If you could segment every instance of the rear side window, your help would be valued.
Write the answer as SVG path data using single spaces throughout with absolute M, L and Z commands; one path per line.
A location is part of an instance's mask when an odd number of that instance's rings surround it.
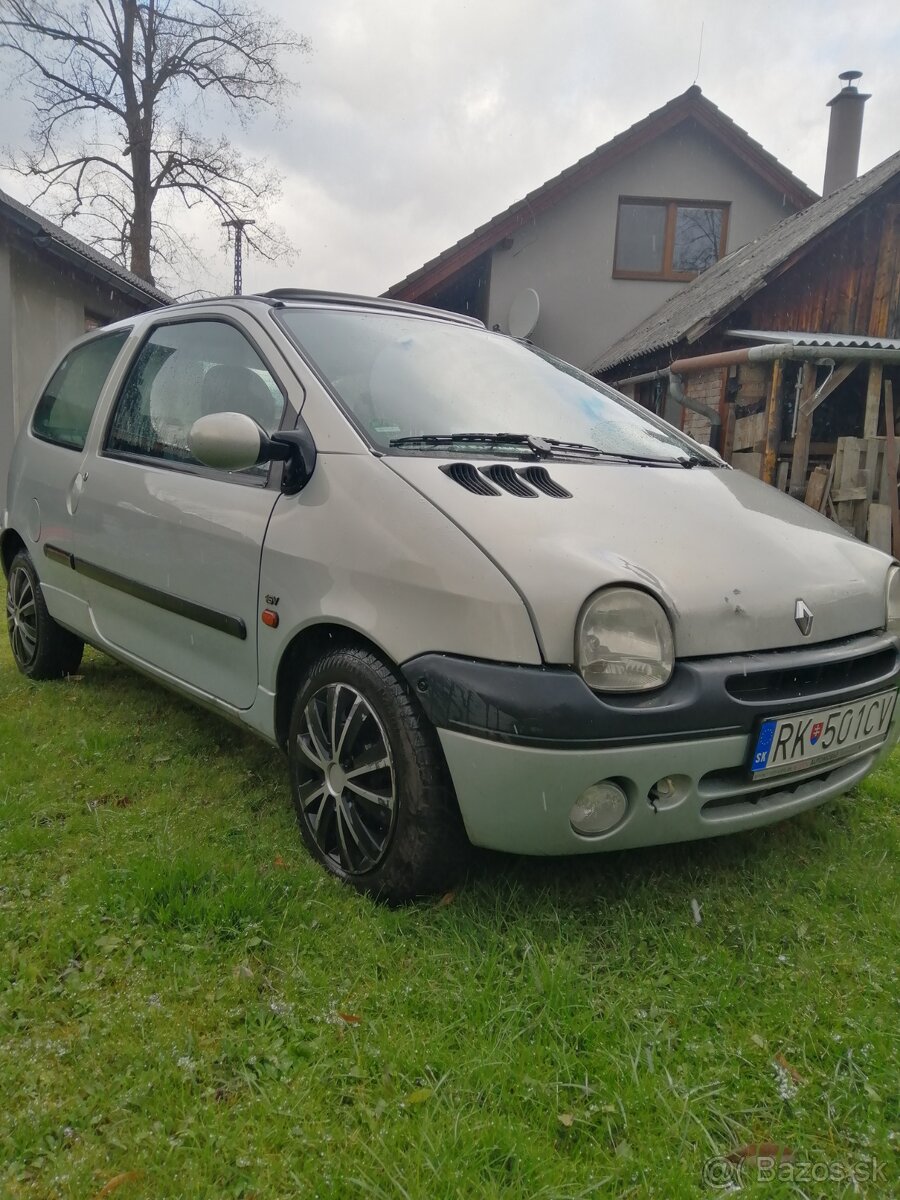
M 253 417 L 267 432 L 274 432 L 280 425 L 285 405 L 284 395 L 250 342 L 235 327 L 219 321 L 196 321 L 158 326 L 144 344 L 125 383 L 107 437 L 106 452 L 156 458 L 179 464 L 196 464 L 188 443 L 190 428 L 199 417 L 217 412 L 236 411 Z M 259 467 L 240 474 L 265 477 L 268 468 Z
M 32 431 L 36 437 L 75 450 L 82 450 L 98 399 L 113 364 L 128 337 L 130 330 L 123 330 L 96 338 L 69 351 L 58 367 L 37 404 L 32 423 Z

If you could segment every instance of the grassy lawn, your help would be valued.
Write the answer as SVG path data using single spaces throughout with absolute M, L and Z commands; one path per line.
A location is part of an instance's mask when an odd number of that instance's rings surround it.
M 454 897 L 397 912 L 378 908 L 329 879 L 307 859 L 294 826 L 284 765 L 270 749 L 93 653 L 76 681 L 33 686 L 16 675 L 4 643 L 0 664 L 0 1198 L 308 1198 L 632 1197 L 755 1196 L 891 1196 L 897 1187 L 898 824 L 900 756 L 848 798 L 778 827 L 707 843 L 571 861 L 527 861 L 487 855 Z M 742 1170 L 703 1163 L 760 1142 L 793 1148 L 792 1178 L 770 1183 L 752 1162 Z

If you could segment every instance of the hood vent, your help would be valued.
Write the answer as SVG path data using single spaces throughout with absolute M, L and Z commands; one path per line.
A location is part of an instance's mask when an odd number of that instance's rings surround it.
M 545 466 L 528 466 L 518 473 L 533 486 L 548 496 L 561 499 L 572 498 L 571 494 L 553 479 Z
M 571 494 L 553 479 L 546 467 L 534 465 L 516 469 L 506 464 L 495 464 L 478 470 L 472 463 L 455 462 L 443 465 L 439 469 L 464 488 L 474 494 L 484 496 L 498 496 L 502 494 L 499 489 L 519 498 L 537 498 L 539 493 L 552 498 L 565 499 L 572 498 Z
M 535 490 L 522 480 L 518 472 L 506 464 L 498 464 L 482 469 L 482 474 L 486 476 L 501 488 L 511 494 L 521 498 L 537 498 L 538 494 Z
M 483 496 L 498 496 L 502 494 L 486 480 L 472 464 L 458 462 L 441 466 L 440 470 L 467 490 L 475 494 Z

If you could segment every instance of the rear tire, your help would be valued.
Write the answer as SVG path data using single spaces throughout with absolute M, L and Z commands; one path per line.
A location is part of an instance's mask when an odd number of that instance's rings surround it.
M 463 873 L 469 845 L 435 730 L 417 704 L 404 680 L 371 651 L 356 646 L 327 651 L 312 665 L 296 697 L 291 718 L 288 751 L 293 796 L 302 835 L 312 855 L 338 878 L 374 898 L 396 903 L 446 890 Z
M 29 678 L 36 680 L 58 679 L 76 672 L 83 656 L 84 644 L 82 640 L 58 624 L 50 615 L 46 606 L 38 577 L 30 557 L 23 549 L 14 556 L 10 565 L 7 583 L 6 618 L 10 643 L 14 659 L 20 672 Z

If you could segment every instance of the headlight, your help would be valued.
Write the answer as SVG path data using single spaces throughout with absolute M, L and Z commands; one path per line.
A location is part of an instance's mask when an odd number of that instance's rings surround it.
M 900 567 L 895 566 L 890 569 L 887 582 L 887 631 L 900 637 Z
M 659 688 L 668 682 L 674 666 L 674 641 L 671 625 L 664 609 L 651 595 L 636 588 L 623 586 L 603 589 L 587 602 L 579 618 L 576 633 L 577 666 L 589 688 L 607 692 L 636 692 Z

